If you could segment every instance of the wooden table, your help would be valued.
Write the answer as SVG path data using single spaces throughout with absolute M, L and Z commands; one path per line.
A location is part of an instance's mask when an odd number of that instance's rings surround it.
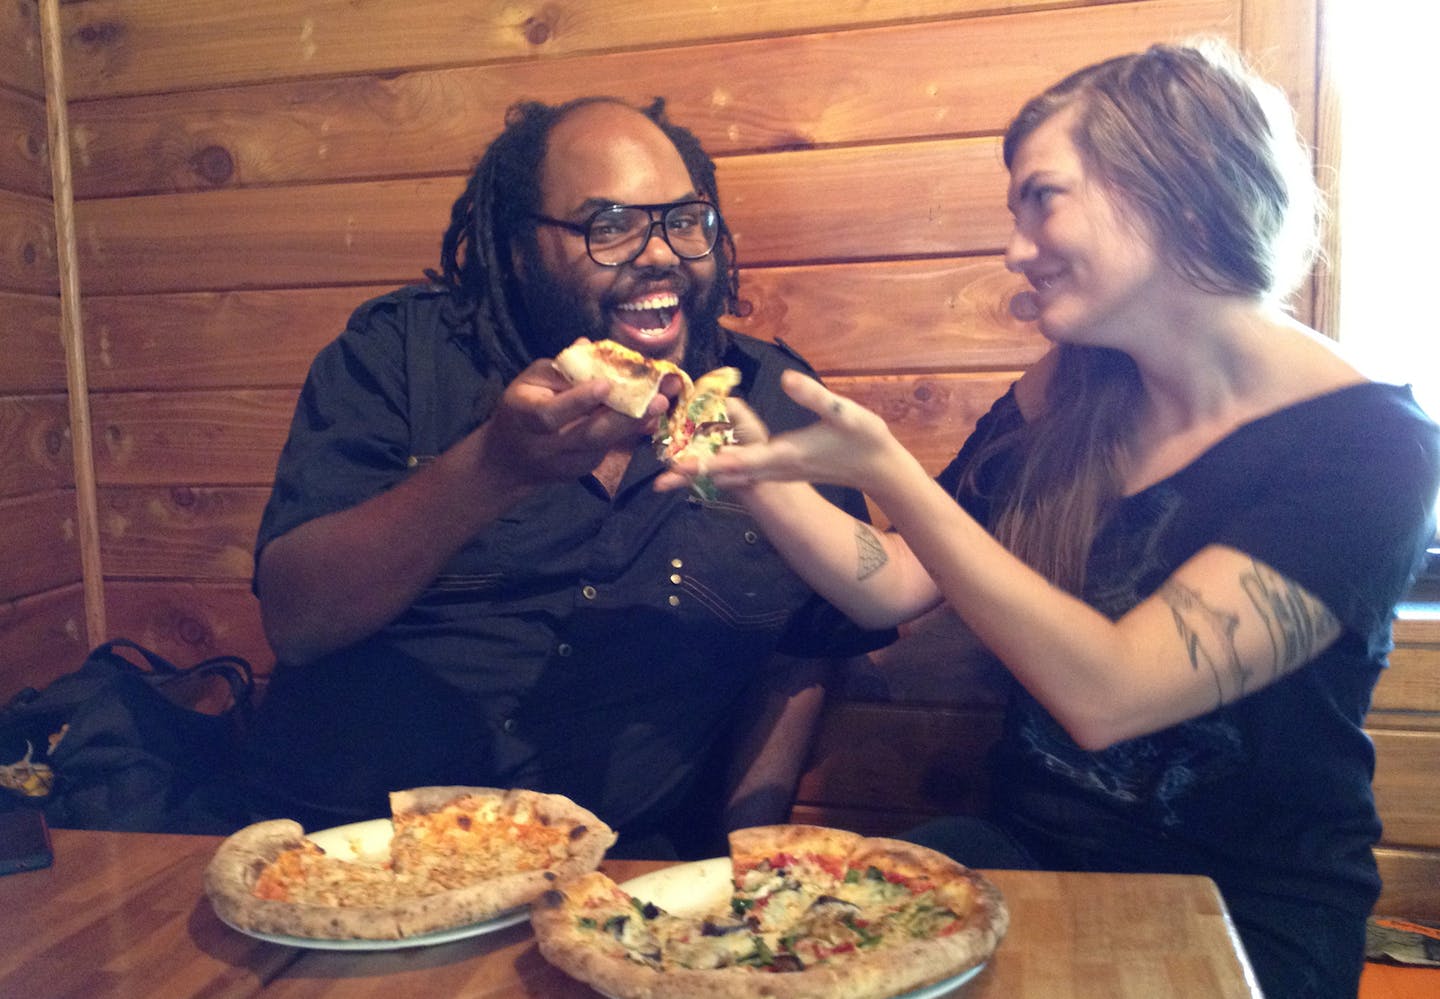
M 217 838 L 55 830 L 56 863 L 51 869 L 0 877 L 0 996 L 39 999 L 180 996 L 316 999 L 412 996 L 464 996 L 468 999 L 595 999 L 597 994 L 550 967 L 539 955 L 527 924 L 439 946 L 375 952 L 305 950 L 258 941 L 219 923 L 200 890 L 201 871 L 219 842 Z M 1201 877 L 987 871 L 1010 903 L 1013 925 L 998 952 L 978 977 L 953 993 L 958 999 L 1013 997 L 1135 999 L 1260 996 L 1213 883 Z M 656 862 L 607 861 L 603 869 L 619 881 L 665 865 Z

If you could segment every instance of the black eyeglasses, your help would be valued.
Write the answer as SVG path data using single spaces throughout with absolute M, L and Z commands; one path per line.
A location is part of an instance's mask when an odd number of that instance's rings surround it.
M 595 263 L 610 267 L 622 266 L 640 256 L 658 225 L 661 236 L 677 257 L 687 260 L 701 259 L 712 253 L 718 238 L 720 217 L 714 206 L 705 201 L 694 200 L 669 203 L 607 206 L 596 211 L 582 224 L 538 214 L 531 215 L 536 221 L 561 228 L 585 237 L 587 253 Z

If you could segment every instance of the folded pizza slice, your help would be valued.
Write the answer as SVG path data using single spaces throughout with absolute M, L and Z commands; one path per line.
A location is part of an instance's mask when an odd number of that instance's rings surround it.
M 740 382 L 740 371 L 732 367 L 722 367 L 708 372 L 691 382 L 688 378 L 684 379 L 681 393 L 662 419 L 655 435 L 657 455 L 668 465 L 684 458 L 697 458 L 701 473 L 692 481 L 692 488 L 701 498 L 714 499 L 717 492 L 704 473 L 705 460 L 719 451 L 722 446 L 736 442 L 726 407 L 730 393 Z
M 612 387 L 605 403 L 617 411 L 636 418 L 644 417 L 666 373 L 678 374 L 687 386 L 690 380 L 678 366 L 669 361 L 650 358 L 613 340 L 592 341 L 582 337 L 560 352 L 553 361 L 554 366 L 571 381 L 576 383 L 596 378 L 605 378 Z

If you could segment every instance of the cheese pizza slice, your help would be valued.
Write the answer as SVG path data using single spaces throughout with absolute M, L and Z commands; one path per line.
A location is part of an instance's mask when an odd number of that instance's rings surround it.
M 662 379 L 668 373 L 676 373 L 687 386 L 690 378 L 673 362 L 649 358 L 613 340 L 592 341 L 582 337 L 560 352 L 553 361 L 556 368 L 572 382 L 580 382 L 595 378 L 605 378 L 612 386 L 605 403 L 617 411 L 636 418 L 645 416 L 651 401 L 658 391 Z

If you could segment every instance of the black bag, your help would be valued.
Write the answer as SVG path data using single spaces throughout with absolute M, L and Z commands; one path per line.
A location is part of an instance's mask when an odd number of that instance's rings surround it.
M 184 669 L 135 643 L 121 638 L 96 647 L 77 671 L 60 677 L 42 690 L 25 688 L 0 710 L 0 765 L 14 762 L 31 752 L 31 762 L 47 764 L 55 774 L 48 794 L 32 797 L 10 794 L 22 804 L 39 804 L 55 827 L 158 832 L 224 832 L 237 820 L 227 803 L 234 795 L 236 746 L 250 713 L 253 678 L 249 663 L 235 656 L 219 656 Z M 229 686 L 229 705 L 215 714 L 188 706 L 200 687 L 218 676 Z

